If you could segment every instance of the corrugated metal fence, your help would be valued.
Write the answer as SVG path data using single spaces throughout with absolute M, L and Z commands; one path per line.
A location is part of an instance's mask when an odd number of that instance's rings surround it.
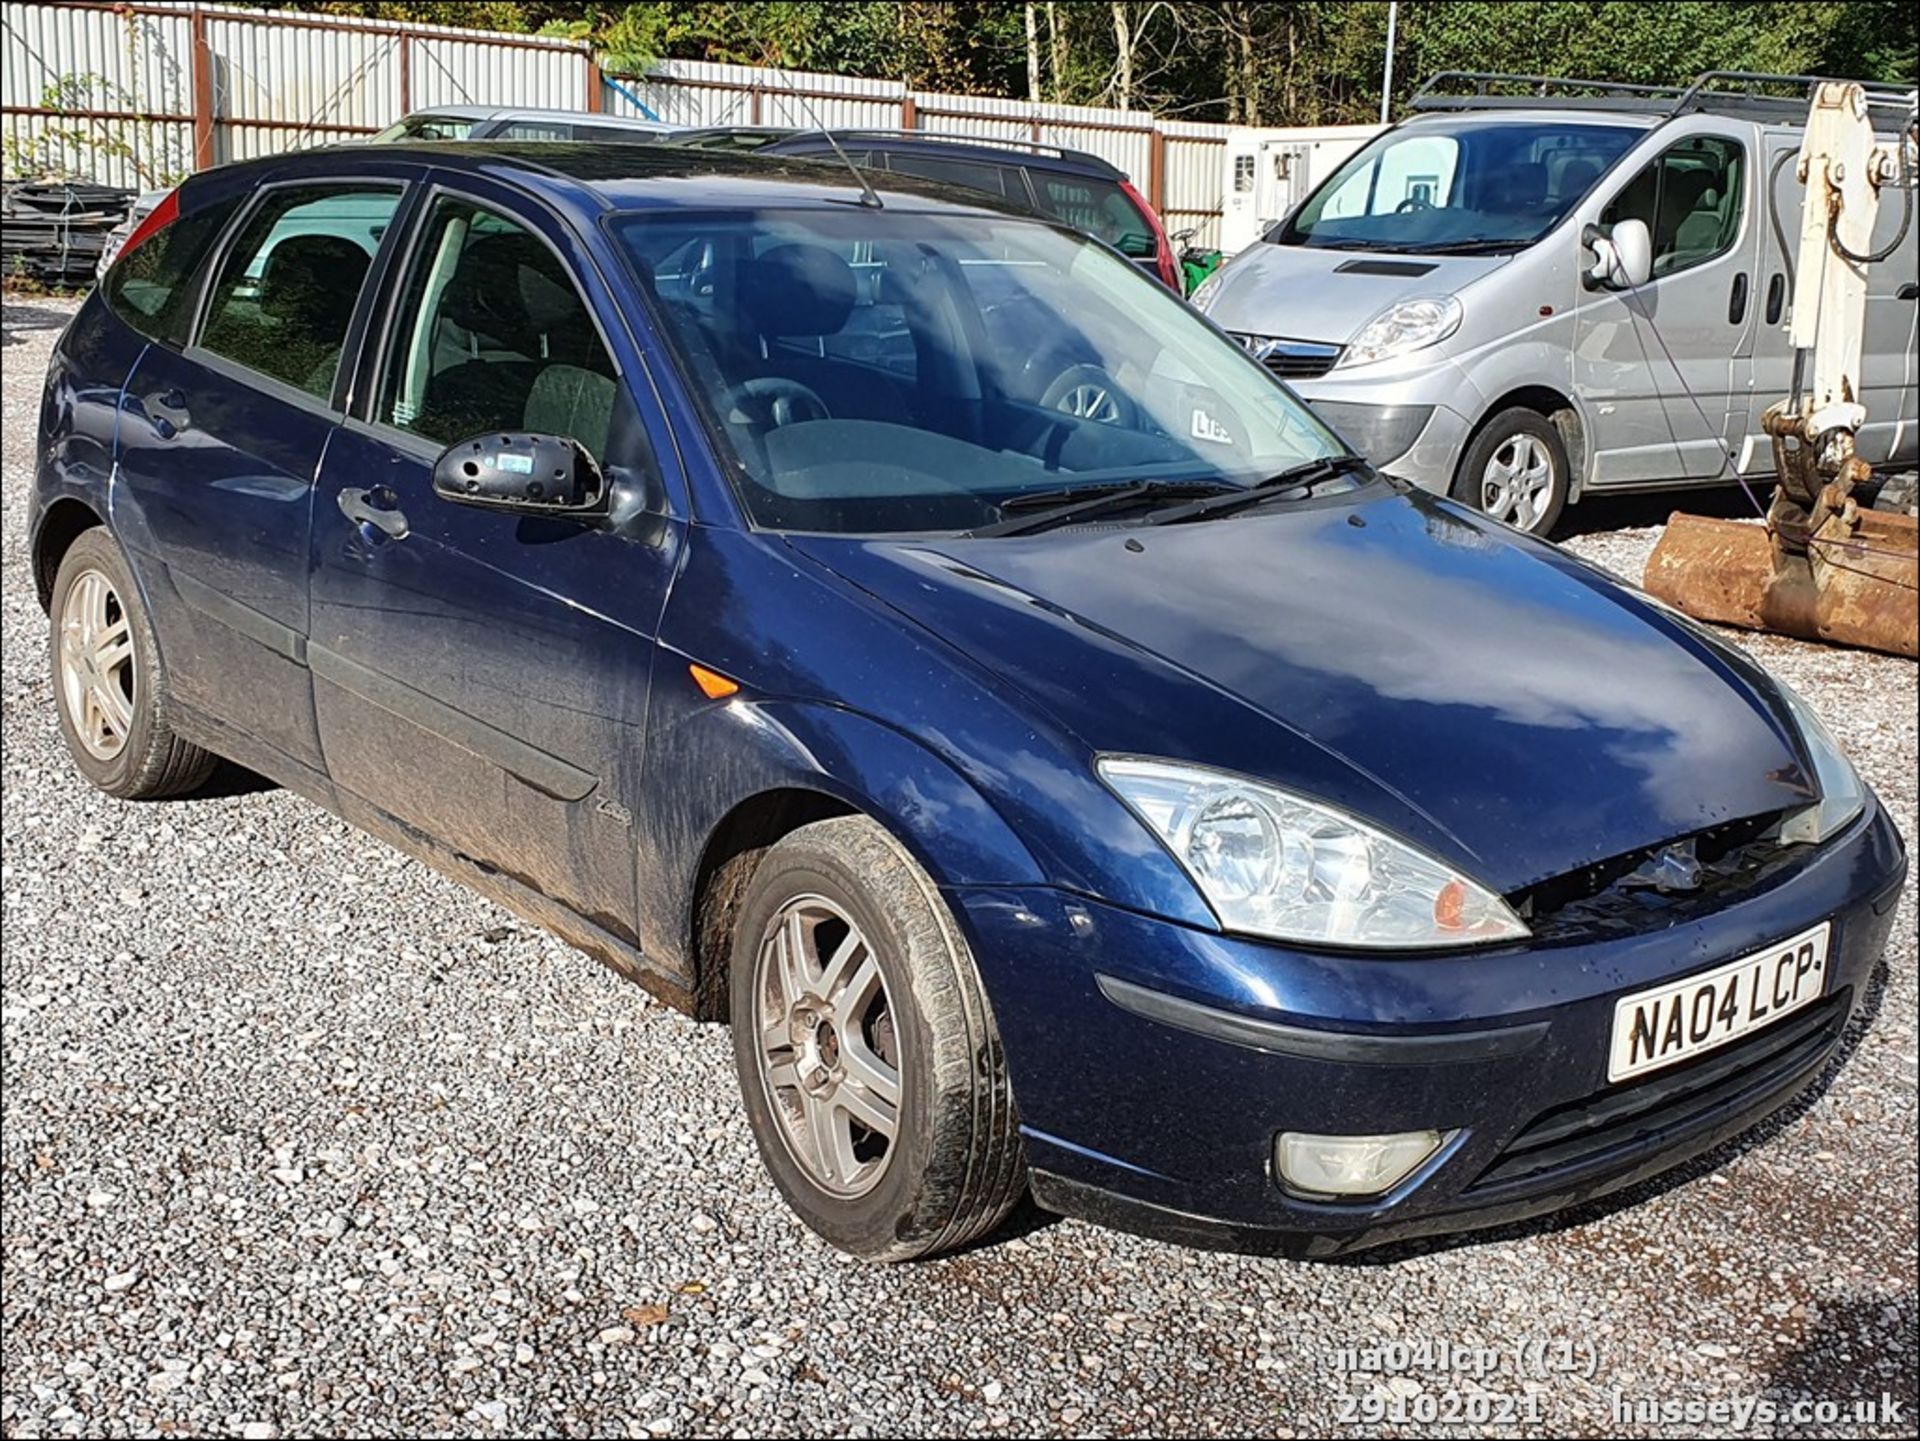
M 59 174 L 143 189 L 165 184 L 204 166 L 372 133 L 412 110 L 455 103 L 542 106 L 656 116 L 683 125 L 750 124 L 914 129 L 1063 146 L 1097 153 L 1125 170 L 1175 230 L 1197 225 L 1210 238 L 1220 213 L 1223 126 L 1157 120 L 1146 113 L 917 92 L 897 82 L 687 61 L 664 61 L 643 79 L 603 78 L 588 46 L 563 40 L 402 23 L 191 4 L 11 3 L 0 6 L 0 139 L 8 177 Z

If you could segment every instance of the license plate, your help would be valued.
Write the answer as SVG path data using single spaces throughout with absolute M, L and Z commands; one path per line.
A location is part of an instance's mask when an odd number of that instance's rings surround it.
M 1817 1000 L 1826 990 L 1830 924 L 1825 922 L 1809 931 L 1707 972 L 1622 998 L 1615 1005 L 1608 1069 L 1608 1082 L 1620 1082 L 1691 1059 L 1745 1036 Z

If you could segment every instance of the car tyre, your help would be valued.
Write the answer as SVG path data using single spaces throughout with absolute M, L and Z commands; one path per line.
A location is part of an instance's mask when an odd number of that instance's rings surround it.
M 805 825 L 769 848 L 747 888 L 732 943 L 730 1003 L 734 1049 L 746 1108 L 764 1163 L 789 1205 L 810 1228 L 843 1251 L 874 1261 L 899 1262 L 962 1247 L 996 1230 L 1025 1191 L 1026 1173 L 1011 1086 L 990 1006 L 967 945 L 931 878 L 890 834 L 866 817 L 848 816 Z
M 1496 414 L 1483 425 L 1463 457 L 1452 491 L 1455 499 L 1520 530 L 1543 537 L 1550 533 L 1565 509 L 1570 489 L 1571 466 L 1563 437 L 1549 418 L 1529 408 L 1512 407 Z
M 49 659 L 61 731 L 75 764 L 96 788 L 126 800 L 160 799 L 192 791 L 205 783 L 219 762 L 216 755 L 179 737 L 171 728 L 169 680 L 145 608 L 123 553 L 104 527 L 83 532 L 64 553 L 51 595 Z

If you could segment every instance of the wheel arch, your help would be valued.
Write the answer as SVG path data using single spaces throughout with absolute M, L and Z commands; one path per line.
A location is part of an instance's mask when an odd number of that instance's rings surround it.
M 1559 433 L 1566 450 L 1572 472 L 1569 477 L 1568 502 L 1578 501 L 1582 493 L 1590 460 L 1587 450 L 1587 428 L 1578 403 L 1562 389 L 1550 385 L 1526 384 L 1511 388 L 1491 399 L 1460 446 L 1455 466 L 1454 481 L 1456 485 L 1464 474 L 1468 456 L 1474 444 L 1497 416 L 1509 409 L 1518 408 L 1533 410 L 1549 421 Z
M 49 612 L 55 582 L 61 562 L 75 541 L 88 530 L 105 525 L 105 519 L 87 502 L 68 496 L 55 499 L 41 517 L 33 539 L 31 561 L 36 593 L 43 612 Z

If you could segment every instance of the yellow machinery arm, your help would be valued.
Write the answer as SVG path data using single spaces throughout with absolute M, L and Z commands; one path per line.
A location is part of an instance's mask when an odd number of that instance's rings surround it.
M 1876 144 L 1864 92 L 1858 84 L 1825 81 L 1815 88 L 1797 169 L 1805 186 L 1789 332 L 1795 356 L 1793 394 L 1770 406 L 1761 423 L 1772 440 L 1777 482 L 1764 527 L 1674 513 L 1647 566 L 1646 589 L 1700 619 L 1917 656 L 1920 652 L 1920 570 L 1915 517 L 1862 508 L 1853 492 L 1872 472 L 1854 450 L 1854 436 L 1867 418 L 1859 399 L 1869 264 L 1881 186 L 1900 183 L 1902 139 Z

